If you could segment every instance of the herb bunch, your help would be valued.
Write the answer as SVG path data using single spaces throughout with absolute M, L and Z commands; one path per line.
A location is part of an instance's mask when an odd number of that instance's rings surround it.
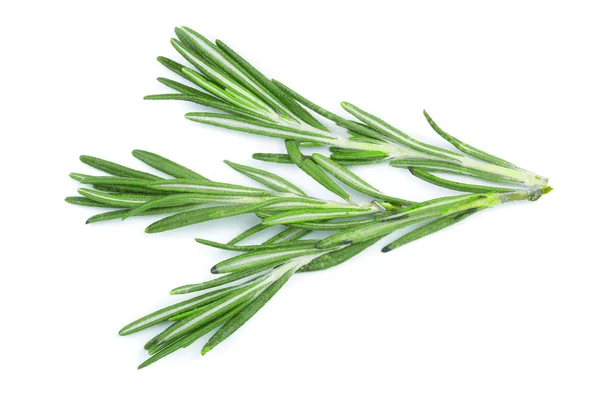
M 120 335 L 128 335 L 164 322 L 171 322 L 169 326 L 145 345 L 150 357 L 138 367 L 143 368 L 181 348 L 185 348 L 218 327 L 202 349 L 203 355 L 231 335 L 269 301 L 294 273 L 323 270 L 343 263 L 398 229 L 419 224 L 416 228 L 385 246 L 382 251 L 386 252 L 461 221 L 477 212 L 509 201 L 536 200 L 550 189 L 510 190 L 499 187 L 497 192 L 468 194 L 441 198 L 418 203 L 384 194 L 338 163 L 318 154 L 308 157 L 302 154 L 295 141 L 287 140 L 287 156 L 320 184 L 340 197 L 342 201 L 330 201 L 310 197 L 299 187 L 275 174 L 259 169 L 228 162 L 229 166 L 260 183 L 269 189 L 214 182 L 192 170 L 156 154 L 136 149 L 132 154 L 146 164 L 170 176 L 164 178 L 91 156 L 82 156 L 81 161 L 111 175 L 96 176 L 74 173 L 71 177 L 94 188 L 79 188 L 80 196 L 66 198 L 69 203 L 86 206 L 118 209 L 93 216 L 87 222 L 94 222 L 145 215 L 169 215 L 150 225 L 146 230 L 150 233 L 161 232 L 214 219 L 252 213 L 260 217 L 260 222 L 224 244 L 197 238 L 198 243 L 240 253 L 213 266 L 211 272 L 223 276 L 206 282 L 185 285 L 171 290 L 176 295 L 202 292 L 201 294 L 156 311 L 129 324 L 120 331 Z M 242 241 L 267 228 L 281 224 L 285 229 L 259 245 L 238 245 Z M 373 197 L 372 202 L 361 202 L 352 198 L 341 184 Z M 329 236 L 317 240 L 304 238 L 314 231 L 329 231 Z
M 358 120 L 349 120 L 320 107 L 276 80 L 270 80 L 219 39 L 214 43 L 189 28 L 183 27 L 174 29 L 177 37 L 171 40 L 172 46 L 190 64 L 186 66 L 166 57 L 158 57 L 159 62 L 194 86 L 190 86 L 167 78 L 157 78 L 160 82 L 178 93 L 145 96 L 150 100 L 185 100 L 216 110 L 222 113 L 194 112 L 186 114 L 187 119 L 197 122 L 250 133 L 298 141 L 302 145 L 320 145 L 329 146 L 332 160 L 344 165 L 368 164 L 387 162 L 393 167 L 408 168 L 415 177 L 437 184 L 455 189 L 461 184 L 434 175 L 439 172 L 476 178 L 488 181 L 525 187 L 542 188 L 547 186 L 547 179 L 463 142 L 441 129 L 424 110 L 424 115 L 431 127 L 442 137 L 462 153 L 452 151 L 418 141 L 379 118 L 347 102 L 341 102 L 342 107 Z M 311 115 L 307 108 L 347 130 L 347 136 L 333 132 Z M 254 158 L 266 161 L 293 163 L 288 155 L 258 153 Z
M 88 223 L 146 215 L 163 215 L 145 229 L 149 233 L 162 232 L 211 220 L 252 213 L 260 221 L 225 244 L 198 238 L 197 243 L 239 253 L 214 265 L 211 270 L 218 278 L 173 289 L 170 294 L 179 295 L 194 293 L 193 297 L 149 314 L 125 326 L 119 334 L 128 335 L 163 322 L 171 324 L 144 345 L 150 356 L 139 368 L 145 367 L 217 329 L 202 349 L 203 355 L 230 336 L 272 298 L 295 273 L 323 270 L 341 264 L 397 230 L 408 227 L 412 230 L 384 246 L 381 251 L 387 252 L 457 223 L 480 211 L 508 202 L 524 200 L 535 201 L 550 191 L 547 179 L 467 144 L 445 132 L 424 112 L 426 119 L 434 130 L 461 153 L 417 141 L 391 125 L 349 103 L 341 106 L 357 120 L 346 119 L 321 108 L 279 82 L 267 78 L 221 41 L 211 42 L 189 28 L 177 28 L 173 46 L 191 64 L 187 66 L 160 56 L 161 63 L 194 86 L 164 78 L 158 80 L 178 93 L 146 96 L 152 100 L 181 100 L 193 102 L 221 112 L 193 112 L 185 115 L 192 121 L 285 140 L 286 154 L 254 154 L 256 160 L 293 164 L 339 198 L 335 201 L 313 197 L 291 182 L 269 171 L 225 161 L 230 167 L 264 186 L 260 188 L 214 181 L 192 170 L 156 154 L 136 149 L 132 155 L 170 178 L 162 177 L 91 156 L 82 156 L 81 161 L 110 175 L 97 176 L 75 173 L 70 177 L 90 187 L 78 189 L 80 196 L 67 197 L 69 203 L 112 210 L 92 216 Z M 349 170 L 347 166 L 382 162 L 407 169 L 417 178 L 464 194 L 417 202 L 385 194 Z M 242 245 L 243 241 L 272 226 L 281 226 L 283 230 L 260 244 Z M 346 129 L 347 136 L 332 132 L 308 111 L 312 111 Z M 483 186 L 443 178 L 440 173 L 470 177 L 489 182 Z M 304 155 L 301 146 L 329 146 L 330 158 L 320 154 Z M 351 196 L 344 185 L 368 197 L 370 201 L 362 201 Z M 326 237 L 310 238 L 314 232 L 326 232 Z

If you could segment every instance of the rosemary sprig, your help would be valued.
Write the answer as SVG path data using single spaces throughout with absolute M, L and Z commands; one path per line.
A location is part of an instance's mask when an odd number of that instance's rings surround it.
M 239 253 L 214 265 L 210 271 L 221 276 L 208 281 L 181 286 L 170 291 L 175 295 L 196 293 L 193 297 L 149 314 L 125 326 L 119 334 L 128 335 L 161 323 L 171 324 L 144 345 L 150 357 L 138 367 L 145 367 L 217 329 L 202 349 L 203 355 L 229 337 L 271 299 L 296 272 L 309 272 L 327 269 L 345 262 L 399 229 L 412 226 L 412 230 L 383 247 L 382 251 L 387 252 L 455 224 L 478 212 L 507 202 L 525 200 L 535 201 L 551 190 L 546 179 L 469 145 L 445 132 L 424 112 L 430 126 L 461 153 L 420 142 L 375 116 L 349 103 L 340 104 L 355 120 L 347 119 L 323 109 L 277 81 L 268 79 L 221 41 L 211 42 L 189 28 L 178 28 L 171 44 L 188 61 L 187 66 L 163 57 L 158 61 L 195 87 L 165 78 L 158 80 L 178 93 L 147 96 L 146 99 L 190 101 L 222 113 L 188 113 L 185 118 L 202 123 L 285 140 L 286 154 L 255 154 L 254 158 L 266 161 L 294 164 L 341 200 L 334 201 L 312 197 L 296 185 L 271 172 L 226 161 L 229 166 L 266 187 L 262 188 L 218 182 L 156 154 L 139 150 L 132 152 L 137 159 L 171 177 L 165 178 L 94 157 L 82 156 L 81 161 L 110 175 L 71 174 L 72 178 L 93 188 L 79 188 L 80 197 L 67 197 L 67 201 L 76 205 L 117 209 L 92 216 L 87 223 L 146 215 L 168 215 L 146 227 L 148 233 L 162 232 L 210 220 L 254 213 L 261 221 L 224 244 L 198 238 L 197 243 Z M 434 199 L 419 203 L 385 194 L 346 168 L 351 165 L 385 162 L 395 167 L 406 168 L 416 177 L 430 183 L 469 194 Z M 439 177 L 436 173 L 450 173 L 503 184 L 510 187 L 466 184 Z M 260 244 L 243 245 L 239 243 L 276 224 L 282 226 L 283 230 Z M 329 159 L 319 154 L 304 155 L 299 146 L 328 146 L 331 152 Z M 346 136 L 332 132 L 308 111 L 316 113 L 348 131 Z M 344 185 L 372 198 L 371 202 L 355 199 L 344 189 Z M 329 231 L 328 236 L 318 239 L 308 237 L 313 231 Z
M 218 110 L 224 113 L 194 112 L 186 114 L 186 118 L 193 121 L 239 131 L 297 141 L 302 145 L 328 145 L 332 153 L 331 158 L 340 164 L 351 165 L 389 162 L 391 166 L 403 168 L 414 168 L 435 178 L 434 173 L 442 172 L 523 187 L 543 188 L 547 186 L 548 180 L 540 175 L 522 169 L 511 163 L 469 145 L 442 130 L 424 110 L 424 114 L 431 128 L 462 153 L 448 150 L 418 141 L 379 118 L 347 102 L 341 102 L 342 107 L 358 120 L 346 119 L 322 108 L 279 82 L 267 78 L 222 41 L 211 42 L 190 28 L 175 28 L 176 38 L 171 41 L 174 47 L 191 65 L 185 66 L 164 57 L 157 58 L 161 63 L 196 87 L 192 87 L 160 77 L 160 82 L 179 93 L 145 96 L 150 100 L 163 100 L 168 99 L 189 101 Z M 307 111 L 305 107 L 347 130 L 348 135 L 341 135 L 331 131 Z M 289 156 L 256 154 L 255 158 L 276 162 L 294 162 Z M 462 191 L 478 190 L 477 188 L 445 180 L 446 187 Z M 303 169 L 312 169 L 311 162 L 307 162 Z
M 373 202 L 361 202 L 352 198 L 323 170 L 309 158 L 303 157 L 295 143 L 288 143 L 288 147 L 301 166 L 311 165 L 307 171 L 315 180 L 341 197 L 343 201 L 324 200 L 309 196 L 294 184 L 270 172 L 229 162 L 226 163 L 239 172 L 270 188 L 266 189 L 211 181 L 199 174 L 161 156 L 141 150 L 134 150 L 132 155 L 158 170 L 170 174 L 173 178 L 167 179 L 145 173 L 108 161 L 94 157 L 82 156 L 81 161 L 99 170 L 110 173 L 114 176 L 93 176 L 75 173 L 69 175 L 74 179 L 93 188 L 79 188 L 80 197 L 67 197 L 66 201 L 73 204 L 93 207 L 120 208 L 116 210 L 92 216 L 87 223 L 145 215 L 173 214 L 156 221 L 145 229 L 149 233 L 157 233 L 211 220 L 230 217 L 248 213 L 264 212 L 260 229 L 276 225 L 290 225 L 294 230 L 286 233 L 287 237 L 298 239 L 312 230 L 293 226 L 300 223 L 334 221 L 340 219 L 354 219 L 373 216 L 410 205 L 414 202 L 383 194 L 343 167 L 332 162 L 328 164 L 333 176 L 350 183 L 355 189 L 374 196 Z M 273 238 L 273 242 L 280 242 L 284 237 L 282 232 L 282 237 Z M 178 179 L 183 176 L 195 179 Z
M 420 222 L 429 221 L 384 247 L 383 252 L 389 251 L 461 221 L 479 211 L 510 201 L 535 199 L 537 194 L 526 191 L 509 193 L 499 193 L 471 196 L 467 201 L 454 202 L 452 207 L 431 209 L 428 204 L 418 205 L 411 209 L 424 208 L 416 217 L 395 219 L 391 222 L 374 220 L 363 224 L 360 229 L 349 229 L 338 232 L 321 241 L 291 239 L 275 245 L 266 242 L 262 245 L 242 246 L 222 244 L 197 238 L 199 243 L 219 248 L 243 253 L 218 263 L 213 267 L 212 272 L 226 275 L 210 281 L 182 286 L 172 290 L 171 294 L 205 293 L 154 312 L 131 323 L 120 331 L 120 335 L 127 335 L 166 321 L 173 323 L 145 345 L 151 357 L 141 364 L 140 368 L 147 366 L 166 355 L 199 339 L 211 330 L 219 327 L 201 350 L 205 354 L 232 334 L 266 304 L 294 273 L 326 269 L 342 263 L 358 254 L 396 229 Z M 326 240 L 327 246 L 317 246 Z M 448 203 L 448 198 L 441 201 Z
M 318 155 L 308 157 L 302 154 L 294 141 L 287 141 L 286 146 L 289 158 L 319 183 L 344 200 L 335 202 L 310 197 L 296 185 L 270 172 L 229 162 L 232 168 L 268 187 L 264 189 L 212 181 L 189 169 L 158 155 L 140 150 L 132 152 L 137 159 L 173 177 L 168 179 L 149 174 L 97 158 L 82 156 L 83 162 L 112 175 L 98 177 L 81 174 L 70 175 L 83 184 L 91 184 L 96 190 L 83 188 L 79 190 L 83 197 L 67 197 L 67 201 L 73 204 L 94 207 L 118 207 L 122 209 L 93 216 L 88 222 L 145 215 L 172 214 L 150 225 L 146 232 L 159 232 L 205 221 L 253 212 L 263 220 L 225 244 L 197 238 L 198 243 L 222 249 L 242 253 L 215 264 L 211 271 L 222 276 L 206 282 L 185 285 L 172 290 L 170 294 L 202 294 L 156 311 L 129 324 L 120 331 L 120 335 L 128 335 L 161 323 L 171 322 L 167 328 L 148 342 L 145 347 L 150 357 L 138 367 L 145 367 L 201 338 L 218 327 L 201 351 L 203 355 L 230 336 L 266 304 L 294 273 L 324 270 L 343 263 L 398 229 L 420 223 L 425 223 L 385 246 L 382 251 L 386 252 L 454 224 L 477 212 L 509 201 L 536 200 L 551 189 L 512 190 L 454 196 L 417 203 L 386 195 L 335 161 Z M 272 225 L 282 225 L 287 228 L 259 245 L 239 245 L 240 242 Z M 350 197 L 334 179 L 374 198 L 371 203 L 361 203 Z M 320 240 L 302 239 L 315 230 L 333 231 L 330 235 Z

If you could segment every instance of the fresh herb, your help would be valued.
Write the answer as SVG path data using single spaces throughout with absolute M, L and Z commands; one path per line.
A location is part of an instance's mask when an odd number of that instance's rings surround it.
M 265 187 L 252 187 L 215 181 L 159 155 L 139 150 L 132 152 L 136 158 L 169 177 L 143 172 L 95 157 L 82 156 L 81 161 L 110 175 L 97 176 L 75 173 L 70 177 L 89 187 L 79 188 L 79 197 L 67 197 L 66 202 L 87 207 L 113 209 L 87 219 L 89 223 L 147 215 L 164 215 L 145 229 L 149 233 L 162 232 L 211 220 L 254 213 L 260 221 L 225 244 L 198 238 L 197 243 L 239 253 L 214 265 L 210 271 L 221 276 L 209 281 L 181 286 L 170 291 L 175 295 L 198 293 L 193 297 L 156 311 L 125 326 L 119 334 L 128 335 L 161 323 L 171 323 L 144 346 L 150 357 L 138 367 L 145 367 L 217 329 L 202 349 L 203 355 L 231 335 L 265 305 L 296 272 L 320 271 L 341 264 L 401 228 L 412 227 L 411 231 L 384 246 L 382 252 L 388 252 L 457 223 L 480 211 L 508 202 L 524 200 L 535 201 L 551 190 L 545 178 L 467 144 L 445 132 L 424 112 L 430 126 L 461 153 L 417 141 L 379 118 L 346 102 L 341 106 L 357 120 L 346 119 L 321 108 L 279 82 L 267 78 L 221 41 L 211 42 L 189 28 L 178 28 L 172 44 L 189 64 L 185 65 L 163 57 L 158 61 L 194 86 L 164 78 L 158 80 L 177 93 L 146 96 L 153 100 L 185 100 L 216 110 L 221 113 L 197 112 L 185 115 L 192 121 L 285 140 L 286 154 L 256 153 L 253 158 L 269 162 L 294 164 L 340 200 L 333 201 L 310 196 L 303 189 L 272 172 L 227 161 L 227 165 Z M 412 175 L 429 183 L 467 194 L 416 202 L 386 194 L 349 170 L 346 166 L 389 162 L 391 166 L 408 169 Z M 284 229 L 260 244 L 239 244 L 273 225 Z M 498 186 L 468 184 L 443 178 L 438 173 L 459 175 L 502 184 Z M 347 136 L 334 133 L 313 116 L 311 110 L 347 130 Z M 301 146 L 328 146 L 332 156 L 302 154 Z M 349 187 L 369 197 L 371 201 L 362 201 L 351 196 L 343 187 Z M 327 231 L 329 236 L 314 239 L 309 235 L 317 231 Z
M 93 222 L 144 215 L 172 214 L 151 224 L 146 230 L 151 234 L 216 219 L 254 212 L 262 221 L 225 244 L 197 238 L 198 243 L 240 253 L 213 266 L 211 271 L 222 276 L 206 282 L 185 285 L 172 290 L 171 294 L 204 293 L 152 313 L 129 324 L 120 331 L 120 335 L 128 335 L 163 322 L 171 323 L 164 331 L 149 341 L 145 347 L 150 356 L 139 368 L 145 367 L 173 352 L 189 345 L 217 328 L 202 350 L 203 355 L 231 335 L 269 301 L 294 273 L 323 270 L 343 263 L 396 230 L 422 222 L 422 225 L 384 247 L 382 251 L 386 252 L 458 222 L 477 212 L 509 201 L 536 200 L 551 189 L 515 190 L 453 196 L 417 203 L 385 194 L 338 163 L 319 155 L 308 157 L 301 153 L 295 142 L 287 141 L 288 157 L 316 181 L 340 197 L 343 201 L 329 201 L 308 196 L 301 188 L 277 175 L 255 168 L 227 162 L 232 168 L 264 185 L 267 189 L 216 182 L 161 156 L 136 149 L 133 156 L 171 177 L 163 178 L 94 157 L 82 156 L 81 161 L 111 176 L 70 175 L 79 182 L 91 185 L 94 189 L 80 188 L 81 197 L 68 197 L 65 201 L 78 205 L 120 209 L 92 216 L 87 222 Z M 266 228 L 280 224 L 286 229 L 257 246 L 237 244 Z M 371 202 L 361 202 L 351 197 L 334 179 L 374 198 Z M 306 235 L 318 230 L 331 231 L 330 235 L 320 240 L 304 239 Z
M 432 181 L 436 178 L 430 174 L 440 172 L 477 178 L 489 181 L 528 187 L 546 188 L 548 180 L 540 175 L 522 169 L 509 162 L 480 150 L 463 142 L 441 129 L 424 110 L 424 116 L 434 131 L 464 154 L 448 150 L 418 141 L 379 118 L 347 102 L 341 103 L 342 107 L 357 120 L 350 120 L 323 109 L 281 83 L 267 78 L 223 42 L 218 40 L 214 44 L 188 27 L 175 28 L 177 38 L 171 40 L 172 45 L 190 65 L 186 66 L 164 57 L 157 58 L 166 67 L 196 87 L 192 87 L 164 78 L 159 78 L 160 82 L 179 93 L 152 95 L 144 97 L 150 100 L 186 100 L 224 113 L 196 112 L 185 114 L 188 120 L 244 132 L 298 141 L 302 145 L 328 145 L 332 153 L 331 158 L 340 164 L 351 165 L 389 162 L 391 166 L 401 168 L 412 168 L 415 176 Z M 347 136 L 332 132 L 308 112 L 305 107 L 347 130 Z M 288 156 L 261 153 L 254 156 L 258 159 L 276 162 L 293 162 Z M 459 184 L 452 189 L 461 190 Z M 309 164 L 302 169 L 313 168 Z

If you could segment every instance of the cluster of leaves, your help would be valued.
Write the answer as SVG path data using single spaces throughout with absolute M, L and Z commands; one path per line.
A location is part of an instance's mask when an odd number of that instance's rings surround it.
M 463 154 L 418 141 L 379 118 L 347 102 L 341 102 L 342 107 L 358 121 L 349 120 L 324 109 L 277 81 L 269 79 L 219 39 L 214 43 L 189 28 L 183 27 L 174 29 L 177 37 L 171 40 L 173 47 L 190 65 L 186 66 L 165 57 L 158 57 L 159 62 L 194 86 L 190 86 L 167 78 L 157 78 L 160 82 L 178 93 L 145 96 L 151 100 L 181 100 L 193 102 L 222 113 L 194 112 L 186 114 L 187 119 L 197 122 L 249 133 L 298 141 L 302 145 L 325 145 L 330 146 L 332 160 L 344 165 L 370 164 L 387 161 L 394 167 L 407 168 L 417 177 L 443 186 L 451 187 L 462 184 L 433 175 L 440 172 L 477 178 L 489 181 L 520 186 L 543 187 L 547 186 L 547 179 L 536 174 L 522 169 L 509 162 L 471 146 L 444 131 L 424 112 L 427 121 L 434 130 Z M 313 111 L 347 130 L 348 135 L 342 136 L 331 131 L 306 110 Z M 258 153 L 253 157 L 265 161 L 293 163 L 288 155 Z M 482 186 L 481 191 L 488 189 Z
M 201 244 L 242 253 L 214 265 L 211 272 L 223 275 L 217 279 L 172 289 L 171 294 L 204 293 L 154 312 L 129 324 L 120 331 L 120 335 L 127 335 L 167 321 L 172 323 L 164 331 L 149 341 L 145 347 L 150 356 L 139 368 L 147 366 L 180 348 L 186 347 L 219 326 L 202 350 L 203 355 L 233 333 L 250 318 L 297 272 L 318 271 L 338 265 L 361 252 L 395 230 L 415 224 L 422 224 L 383 248 L 386 252 L 456 223 L 481 210 L 506 201 L 532 198 L 534 192 L 528 191 L 459 195 L 417 203 L 384 194 L 340 164 L 318 154 L 308 157 L 302 154 L 296 142 L 289 139 L 286 143 L 287 156 L 316 181 L 344 201 L 331 201 L 310 197 L 299 187 L 279 176 L 260 169 L 227 162 L 233 168 L 263 185 L 268 189 L 214 182 L 192 170 L 156 154 L 140 150 L 133 151 L 133 155 L 146 164 L 170 176 L 165 178 L 94 157 L 82 156 L 81 161 L 111 175 L 96 176 L 74 173 L 71 177 L 94 188 L 79 188 L 80 196 L 66 198 L 69 203 L 93 207 L 118 208 L 92 217 L 87 222 L 96 222 L 142 215 L 170 214 L 146 228 L 149 233 L 161 232 L 210 220 L 250 213 L 256 214 L 262 221 L 224 244 L 202 239 L 195 239 Z M 259 245 L 242 245 L 238 243 L 267 228 L 281 224 L 285 229 Z M 372 203 L 360 203 L 349 195 L 342 184 L 373 197 Z M 313 231 L 331 231 L 330 236 L 317 240 L 304 238 Z
M 191 66 L 159 56 L 161 63 L 195 87 L 162 77 L 158 80 L 178 93 L 146 96 L 154 100 L 186 100 L 220 111 L 220 113 L 196 112 L 185 115 L 189 120 L 245 132 L 285 139 L 286 154 L 254 154 L 256 160 L 293 164 L 340 199 L 333 201 L 313 197 L 291 182 L 271 172 L 226 161 L 230 167 L 264 186 L 259 188 L 214 181 L 192 170 L 156 154 L 140 150 L 132 151 L 135 158 L 169 177 L 160 176 L 90 156 L 82 156 L 80 161 L 110 175 L 97 176 L 75 173 L 70 177 L 89 187 L 79 188 L 79 196 L 66 198 L 71 204 L 112 209 L 90 217 L 88 223 L 146 215 L 163 215 L 145 229 L 149 233 L 162 232 L 211 220 L 252 213 L 259 217 L 259 222 L 225 244 L 197 238 L 198 243 L 239 253 L 213 266 L 211 270 L 218 278 L 173 289 L 170 294 L 178 295 L 194 293 L 193 297 L 154 312 L 125 326 L 119 334 L 128 335 L 161 323 L 171 323 L 144 346 L 150 356 L 139 368 L 145 367 L 217 329 L 202 349 L 203 355 L 231 335 L 257 312 L 297 272 L 319 271 L 341 264 L 395 231 L 410 226 L 412 230 L 381 248 L 387 252 L 457 223 L 482 210 L 510 201 L 535 200 L 551 190 L 546 179 L 469 145 L 446 133 L 424 112 L 431 127 L 461 153 L 417 141 L 391 125 L 349 103 L 342 103 L 342 107 L 358 120 L 349 120 L 323 109 L 277 81 L 268 79 L 221 41 L 211 42 L 189 28 L 177 28 L 172 44 Z M 385 194 L 349 170 L 350 165 L 379 163 L 384 161 L 395 167 L 408 168 L 413 175 L 427 182 L 467 194 L 439 198 L 419 203 Z M 260 244 L 240 245 L 243 241 L 272 226 L 282 226 L 283 230 Z M 455 174 L 503 184 L 499 186 L 476 185 L 458 182 L 441 177 L 439 173 Z M 346 129 L 347 135 L 342 136 L 331 131 L 312 115 L 310 110 Z M 317 153 L 308 156 L 302 153 L 299 146 L 329 146 L 330 158 Z M 352 198 L 345 186 L 373 199 L 365 202 Z M 316 240 L 309 235 L 319 230 L 327 233 Z

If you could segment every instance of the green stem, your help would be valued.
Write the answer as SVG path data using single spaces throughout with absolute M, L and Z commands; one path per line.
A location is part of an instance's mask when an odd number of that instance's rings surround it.
M 393 143 L 381 144 L 355 141 L 340 137 L 335 146 L 345 149 L 363 151 L 375 151 L 388 154 L 389 157 L 381 160 L 390 160 L 388 159 L 403 161 L 428 161 L 449 164 L 479 171 L 486 175 L 489 175 L 489 180 L 515 184 L 537 188 L 545 188 L 548 184 L 548 179 L 533 172 L 517 168 L 510 168 L 493 164 L 456 153 L 450 153 L 446 155 L 449 158 L 442 158 Z M 452 172 L 450 167 L 447 172 Z

